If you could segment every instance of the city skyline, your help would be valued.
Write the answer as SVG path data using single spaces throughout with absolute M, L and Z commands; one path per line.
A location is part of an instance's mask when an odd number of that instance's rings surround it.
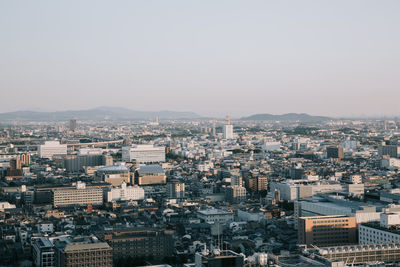
M 398 116 L 397 100 L 400 96 L 400 40 L 396 27 L 400 22 L 398 12 L 400 5 L 398 1 L 345 1 L 324 2 L 316 1 L 301 1 L 293 3 L 272 1 L 255 1 L 250 4 L 240 1 L 206 1 L 191 3 L 185 1 L 153 2 L 122 1 L 117 5 L 102 1 L 80 3 L 41 1 L 9 1 L 0 4 L 0 29 L 3 33 L 0 45 L 0 84 L 2 91 L 11 101 L 2 101 L 0 112 L 37 109 L 46 111 L 81 110 L 102 106 L 123 107 L 143 111 L 167 110 L 195 112 L 204 116 L 222 117 L 226 114 L 237 117 L 260 113 L 283 114 L 292 112 L 337 117 Z

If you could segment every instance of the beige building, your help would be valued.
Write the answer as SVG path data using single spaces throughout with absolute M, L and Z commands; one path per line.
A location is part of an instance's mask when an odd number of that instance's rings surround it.
M 94 186 L 86 187 L 85 183 L 78 182 L 75 188 L 57 188 L 52 190 L 52 199 L 54 207 L 74 205 L 90 205 L 88 204 L 97 205 L 103 205 L 103 189 L 98 186 Z
M 334 216 L 326 216 L 304 217 L 300 217 L 298 223 L 298 243 L 300 244 L 320 246 L 320 247 L 341 245 L 357 244 L 357 227 L 356 218 L 340 215 L 336 215 Z

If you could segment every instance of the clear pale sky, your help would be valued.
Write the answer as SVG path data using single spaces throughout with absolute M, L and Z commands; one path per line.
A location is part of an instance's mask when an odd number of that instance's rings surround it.
M 304 112 L 316 115 L 343 116 L 376 115 L 400 115 L 400 1 L 371 0 L 321 0 L 309 1 L 225 0 L 177 1 L 173 0 L 113 1 L 69 1 L 12 0 L 0 2 L 0 112 L 31 109 L 46 110 L 86 109 L 99 106 L 117 106 L 146 111 L 164 110 L 193 111 L 203 115 L 226 115 L 239 116 L 257 113 L 271 113 Z

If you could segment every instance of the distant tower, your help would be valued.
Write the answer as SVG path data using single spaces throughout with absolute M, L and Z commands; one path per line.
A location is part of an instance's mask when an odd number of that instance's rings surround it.
M 212 134 L 215 138 L 216 134 L 216 123 L 214 119 L 212 125 L 213 126 L 212 130 Z
M 70 131 L 75 131 L 77 127 L 77 123 L 76 119 L 71 119 L 69 123 L 69 127 Z
M 226 139 L 233 139 L 233 125 L 231 125 L 229 116 L 226 116 L 225 126 L 224 124 L 223 129 L 223 138 Z

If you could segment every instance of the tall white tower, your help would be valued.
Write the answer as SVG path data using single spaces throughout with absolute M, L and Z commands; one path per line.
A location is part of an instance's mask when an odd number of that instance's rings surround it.
M 223 138 L 226 139 L 233 139 L 233 125 L 231 125 L 230 121 L 229 116 L 226 116 L 226 121 L 224 126 L 223 127 Z

